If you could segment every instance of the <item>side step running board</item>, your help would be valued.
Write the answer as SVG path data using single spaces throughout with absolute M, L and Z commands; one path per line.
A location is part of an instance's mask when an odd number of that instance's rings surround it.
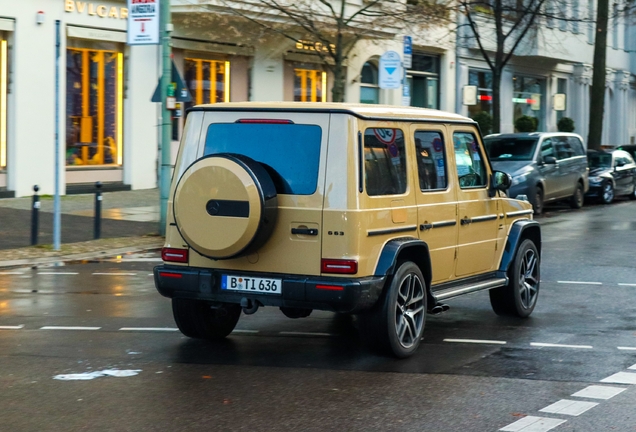
M 472 284 L 454 286 L 440 291 L 434 291 L 433 295 L 438 302 L 444 300 L 468 293 L 505 286 L 508 282 L 508 278 L 498 278 Z

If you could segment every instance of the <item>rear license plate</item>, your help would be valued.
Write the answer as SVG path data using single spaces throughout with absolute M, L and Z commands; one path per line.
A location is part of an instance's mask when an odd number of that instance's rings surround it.
M 282 294 L 282 280 L 280 279 L 259 278 L 228 275 L 223 275 L 222 280 L 221 289 L 254 293 L 275 294 Z

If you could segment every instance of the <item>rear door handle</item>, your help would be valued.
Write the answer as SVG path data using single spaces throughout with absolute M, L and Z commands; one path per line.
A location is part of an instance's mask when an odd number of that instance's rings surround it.
M 460 223 L 462 224 L 460 225 L 467 225 L 473 222 L 472 221 L 470 218 L 466 217 L 462 219 L 461 219 Z
M 292 234 L 300 235 L 304 235 L 317 236 L 318 234 L 318 229 L 312 228 L 292 228 L 291 231 Z

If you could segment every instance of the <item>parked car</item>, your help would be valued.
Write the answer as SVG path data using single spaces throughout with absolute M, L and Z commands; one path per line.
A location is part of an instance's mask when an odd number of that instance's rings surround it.
M 485 144 L 493 169 L 509 173 L 512 177 L 512 185 L 508 193 L 511 197 L 526 196 L 532 204 L 535 214 L 542 214 L 544 203 L 568 198 L 572 208 L 579 208 L 583 206 L 584 196 L 588 189 L 588 171 L 586 154 L 581 136 L 571 133 L 552 133 L 536 132 L 532 133 L 497 134 L 485 136 Z
M 636 164 L 630 154 L 622 150 L 615 150 L 611 151 L 588 151 L 588 160 L 590 171 L 589 180 L 590 188 L 585 198 L 595 199 L 602 203 L 607 204 L 611 203 L 616 196 L 621 196 L 628 195 L 630 199 L 636 199 Z
M 631 144 L 633 145 L 622 145 L 617 147 L 618 150 L 622 150 L 628 152 L 635 161 L 636 161 L 636 145 L 635 145 Z
M 494 313 L 528 318 L 536 305 L 540 285 L 541 231 L 529 202 L 508 198 L 504 193 L 512 181 L 508 174 L 491 170 L 477 124 L 469 118 L 433 110 L 376 105 L 268 103 L 224 103 L 191 108 L 176 163 L 168 206 L 165 246 L 162 251 L 163 264 L 154 269 L 155 284 L 160 294 L 172 299 L 172 311 L 179 330 L 187 336 L 200 339 L 219 339 L 230 335 L 242 313 L 253 314 L 262 306 L 277 307 L 289 318 L 304 318 L 315 309 L 358 315 L 362 336 L 370 346 L 401 358 L 414 354 L 422 338 L 426 315 L 448 310 L 444 300 L 479 290 L 488 290 Z

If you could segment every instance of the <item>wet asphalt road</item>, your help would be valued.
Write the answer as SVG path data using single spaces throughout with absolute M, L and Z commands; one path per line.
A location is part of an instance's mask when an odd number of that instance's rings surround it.
M 504 319 L 492 313 L 486 291 L 450 301 L 451 311 L 427 319 L 425 338 L 416 356 L 403 361 L 370 354 L 360 342 L 354 320 L 316 311 L 307 319 L 291 320 L 274 308 L 262 308 L 256 315 L 242 317 L 235 333 L 222 343 L 212 344 L 189 340 L 176 331 L 168 300 L 157 295 L 150 274 L 157 255 L 140 255 L 92 263 L 0 271 L 0 369 L 0 431 L 284 430 L 481 431 L 511 430 L 542 431 L 565 420 L 551 431 L 636 431 L 636 386 L 626 383 L 636 377 L 636 331 L 636 257 L 634 245 L 636 202 L 622 201 L 610 206 L 592 206 L 576 212 L 552 208 L 541 219 L 544 238 L 541 293 L 534 313 L 529 320 Z M 127 377 L 102 376 L 91 380 L 56 380 L 56 375 L 93 372 L 113 369 L 134 371 Z M 608 400 L 571 395 L 576 392 L 599 384 L 622 392 Z M 575 401 L 574 408 L 590 409 L 578 415 L 540 411 L 563 399 Z M 599 382 L 618 373 L 619 384 Z M 518 421 L 533 422 L 535 418 L 544 419 L 524 429 Z

